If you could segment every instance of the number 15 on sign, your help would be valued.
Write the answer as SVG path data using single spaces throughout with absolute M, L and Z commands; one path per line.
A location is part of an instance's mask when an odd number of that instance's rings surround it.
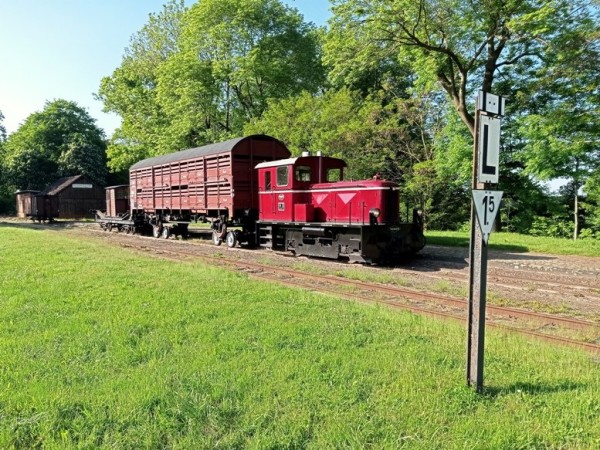
M 490 234 L 497 214 L 500 208 L 500 203 L 503 195 L 503 191 L 478 190 L 474 189 L 472 192 L 473 199 L 475 206 L 478 220 L 483 237 L 484 243 L 487 245 Z

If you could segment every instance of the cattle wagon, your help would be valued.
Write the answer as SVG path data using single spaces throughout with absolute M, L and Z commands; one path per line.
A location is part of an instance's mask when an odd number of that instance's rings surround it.
M 141 160 L 130 168 L 129 200 L 130 210 L 128 219 L 135 230 L 148 229 L 155 236 L 186 235 L 190 221 L 211 221 L 215 227 L 223 229 L 227 226 L 238 226 L 247 231 L 258 217 L 258 180 L 254 167 L 259 163 L 290 157 L 290 152 L 281 141 L 266 135 L 253 135 Z M 108 226 L 123 224 L 123 218 L 106 213 L 99 219 Z

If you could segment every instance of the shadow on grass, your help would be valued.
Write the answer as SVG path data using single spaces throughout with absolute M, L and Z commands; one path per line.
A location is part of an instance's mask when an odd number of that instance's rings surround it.
M 444 246 L 461 247 L 469 247 L 469 237 L 462 237 L 440 236 L 434 236 L 426 235 L 427 244 Z
M 486 397 L 494 399 L 501 396 L 512 394 L 541 395 L 557 392 L 561 392 L 577 390 L 585 387 L 585 385 L 566 380 L 555 384 L 541 383 L 518 382 L 504 387 L 498 387 L 494 386 L 484 387 L 483 394 Z
M 82 223 L 92 224 L 95 222 L 73 221 L 66 220 L 60 221 L 44 222 L 12 220 L 8 221 L 2 221 L 0 218 L 0 228 L 14 228 L 27 229 L 39 231 L 59 231 L 65 229 L 77 228 Z
M 557 258 L 550 255 L 546 256 L 534 255 L 530 254 L 531 249 L 525 245 L 521 245 L 501 243 L 490 244 L 488 248 L 489 250 L 488 259 L 493 260 L 552 260 Z M 440 236 L 427 236 L 427 243 L 433 245 L 469 249 L 470 242 L 468 237 Z
M 427 240 L 428 244 L 435 245 L 455 247 L 464 247 L 468 248 L 470 244 L 470 239 L 467 237 L 441 236 L 427 236 Z M 492 244 L 488 247 L 493 250 L 501 250 L 520 253 L 524 253 L 529 251 L 528 247 L 522 245 L 504 244 Z

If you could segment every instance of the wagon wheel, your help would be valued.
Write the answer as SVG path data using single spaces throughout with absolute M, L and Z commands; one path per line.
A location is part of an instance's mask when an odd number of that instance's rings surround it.
M 162 230 L 162 226 L 158 225 L 152 225 L 152 234 L 154 238 L 159 238 L 161 235 Z
M 179 224 L 179 227 L 178 225 L 177 230 L 176 237 L 180 237 L 182 241 L 183 240 L 187 239 L 189 237 L 188 226 L 183 224 Z
M 213 244 L 218 246 L 222 244 L 221 234 L 219 231 L 215 230 L 213 230 L 212 238 L 213 242 Z
M 226 238 L 226 243 L 229 248 L 232 248 L 236 246 L 237 242 L 237 237 L 235 232 L 233 231 L 231 231 L 227 233 Z
M 168 239 L 170 237 L 171 233 L 170 229 L 167 227 L 163 227 L 162 232 L 162 236 L 164 239 Z

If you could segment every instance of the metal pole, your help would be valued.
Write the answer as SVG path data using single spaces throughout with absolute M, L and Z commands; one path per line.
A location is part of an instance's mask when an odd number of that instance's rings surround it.
M 471 209 L 470 268 L 469 299 L 468 324 L 467 334 L 468 338 L 467 347 L 467 386 L 475 386 L 476 392 L 481 392 L 483 385 L 484 359 L 485 324 L 487 259 L 487 247 L 484 243 L 482 232 L 477 223 L 476 211 L 474 202 L 472 199 Z M 475 123 L 472 181 L 472 189 L 485 189 L 487 184 L 478 182 L 477 175 L 479 152 L 479 134 L 480 110 L 476 108 Z

